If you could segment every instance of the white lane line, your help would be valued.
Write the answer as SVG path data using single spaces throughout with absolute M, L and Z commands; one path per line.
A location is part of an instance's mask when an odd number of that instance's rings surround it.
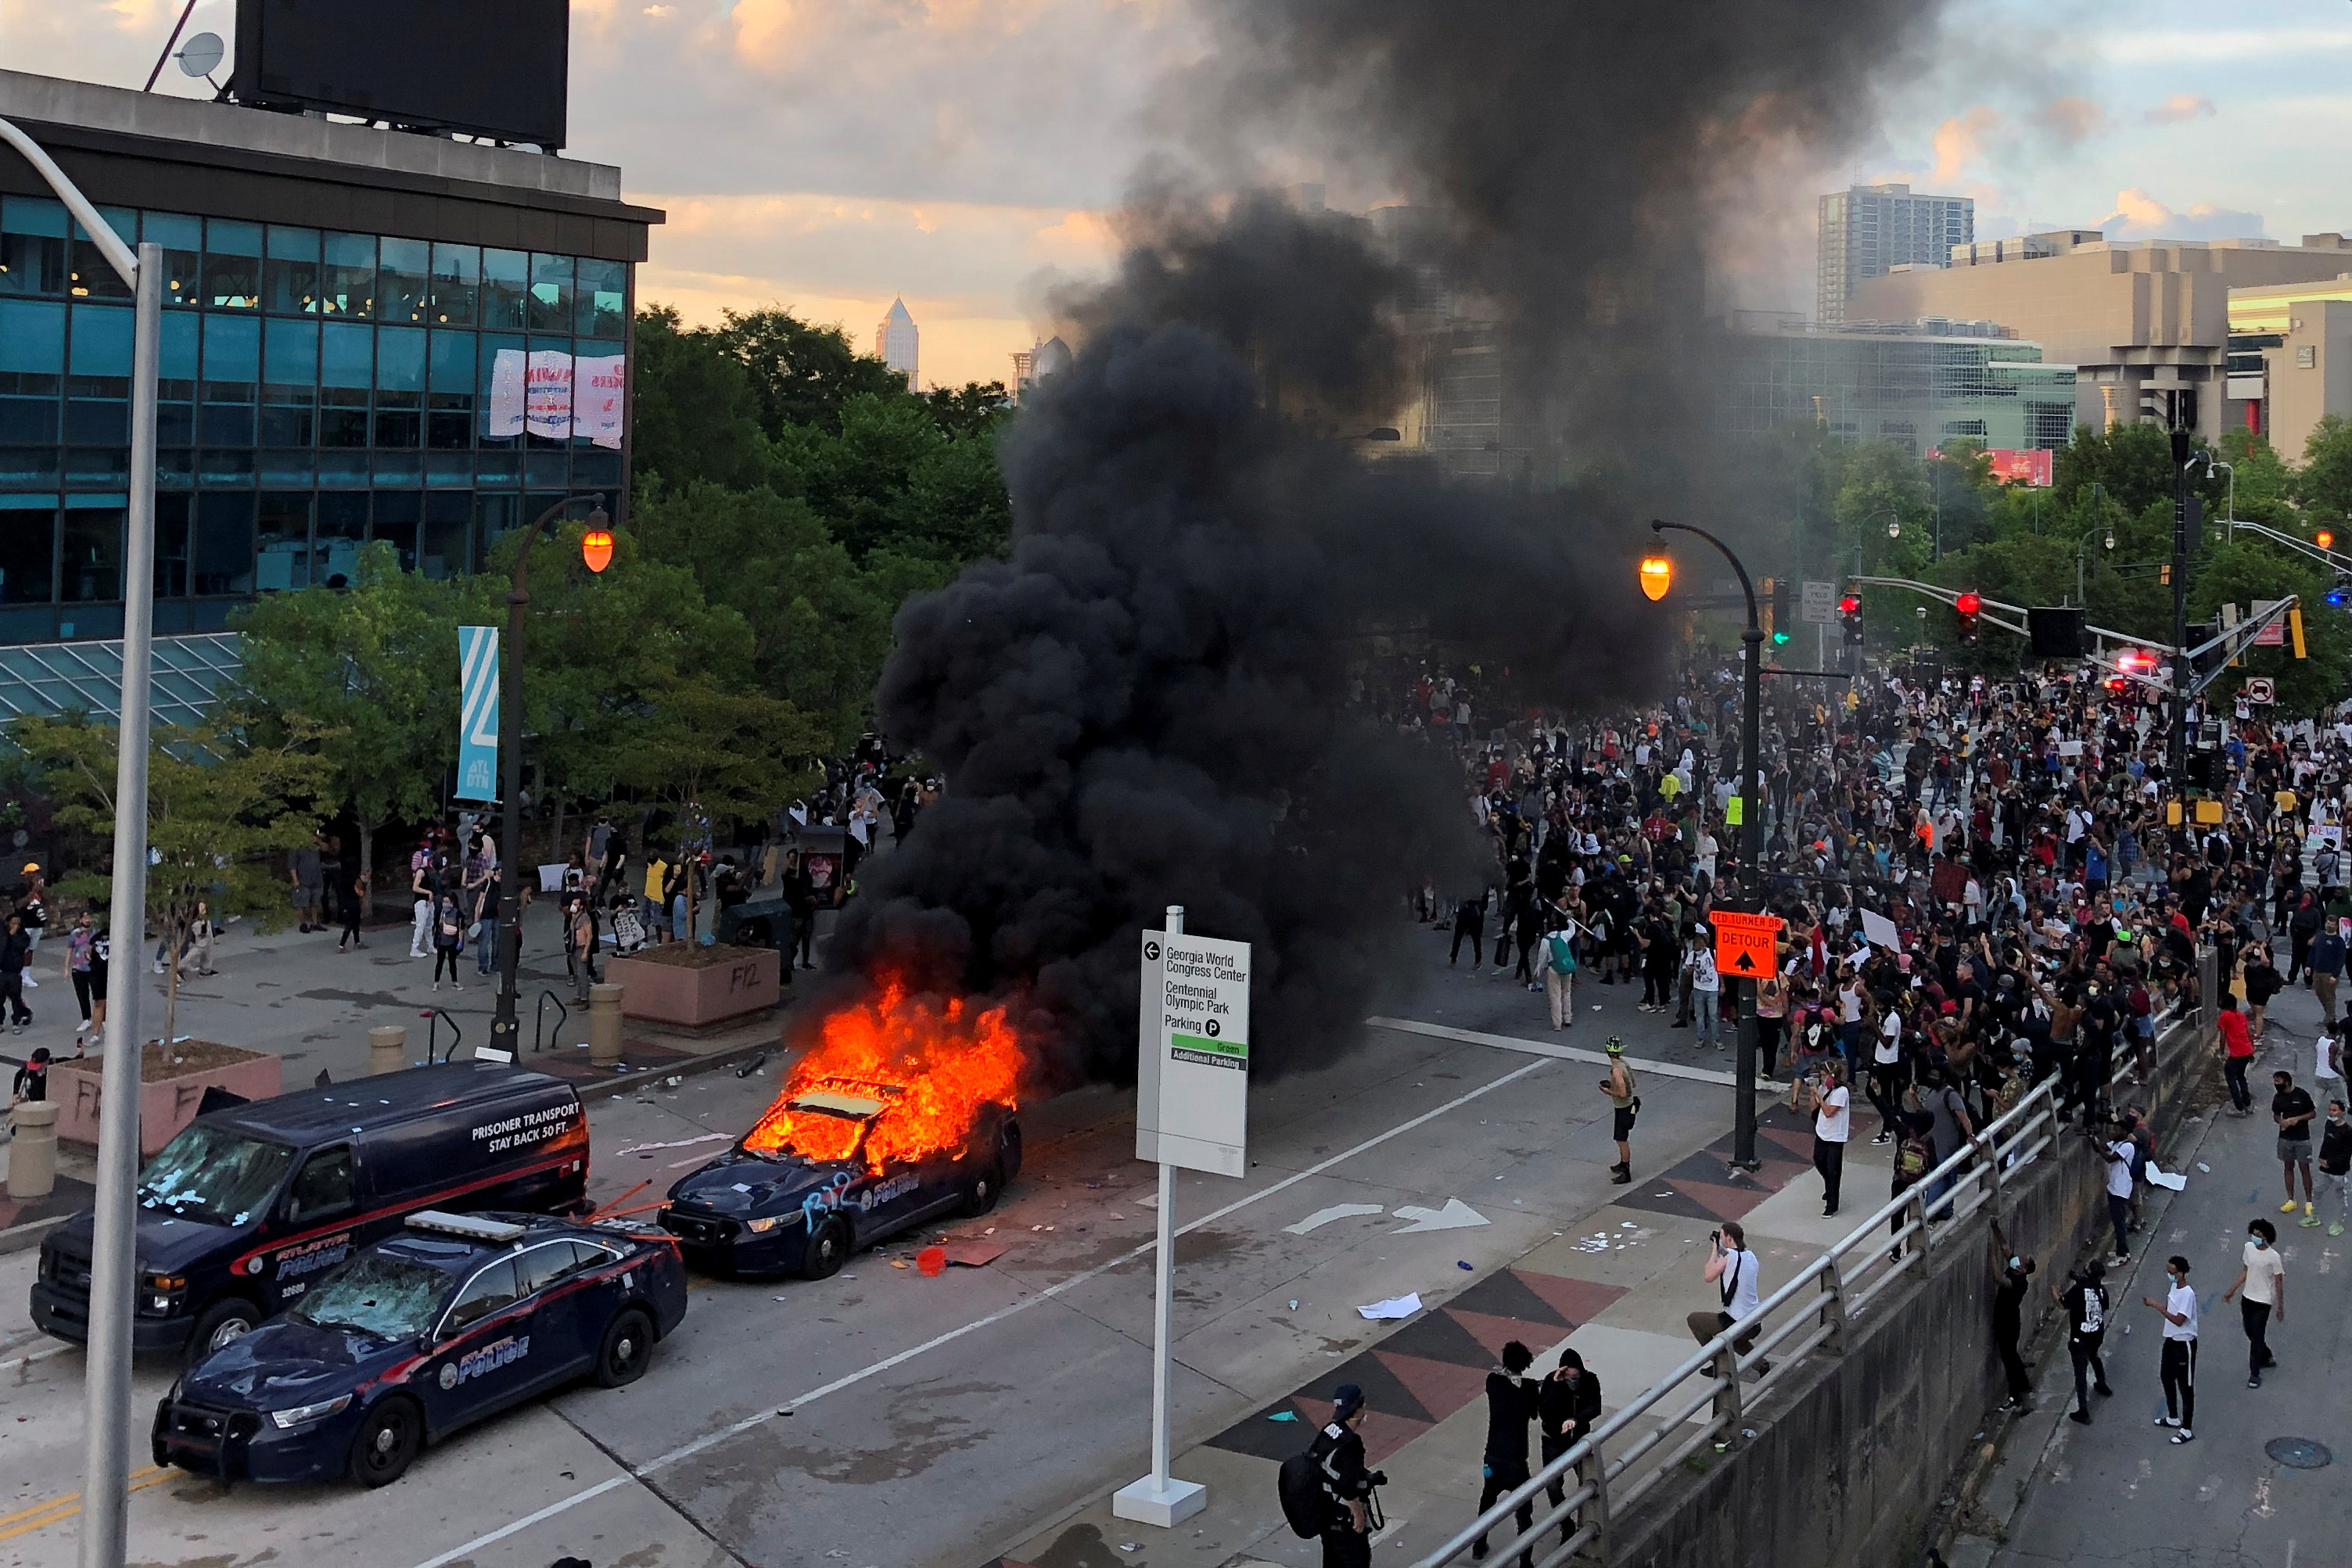
M 764 1410 L 689 1441 L 613 1478 L 549 1505 L 519 1521 L 416 1564 L 415 1568 L 445 1568 L 495 1542 L 602 1494 L 631 1479 L 642 1479 L 773 1419 L 782 1411 L 796 1411 L 824 1397 L 857 1385 L 928 1353 L 1007 1319 L 1151 1253 L 1157 1238 L 991 1313 L 824 1384 L 773 1409 Z M 1230 1216 L 1542 1069 L 1546 1062 L 1538 1060 L 1176 1228 L 1181 1237 Z
M 1513 1037 L 1481 1032 L 1406 1019 L 1375 1017 L 1366 1019 L 1370 1026 L 1465 1043 L 1485 1045 L 1549 1058 L 1605 1065 L 1610 1060 L 1604 1052 Z M 1628 1057 L 1623 1060 L 1637 1071 L 1736 1088 L 1737 1080 L 1733 1072 L 1691 1067 L 1661 1061 Z M 1778 1085 L 1759 1084 L 1759 1093 L 1779 1093 Z
M 68 1343 L 61 1343 L 0 1362 L 0 1374 L 46 1360 L 79 1347 Z

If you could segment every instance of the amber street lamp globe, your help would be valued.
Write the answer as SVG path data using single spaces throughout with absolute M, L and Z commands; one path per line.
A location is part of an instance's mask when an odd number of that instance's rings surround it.
M 1670 558 L 1661 555 L 1645 556 L 1640 562 L 1639 578 L 1642 589 L 1646 597 L 1653 601 L 1662 601 L 1670 590 L 1673 573 L 1673 564 Z

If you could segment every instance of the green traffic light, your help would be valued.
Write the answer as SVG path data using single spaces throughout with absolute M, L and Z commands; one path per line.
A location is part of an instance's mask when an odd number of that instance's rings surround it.
M 1782 645 L 1788 643 L 1790 639 L 1788 633 L 1777 631 L 1773 633 L 1772 640 L 1775 645 Z

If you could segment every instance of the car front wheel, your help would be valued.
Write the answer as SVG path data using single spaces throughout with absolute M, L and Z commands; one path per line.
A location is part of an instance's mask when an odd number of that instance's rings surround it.
M 405 1398 L 393 1397 L 381 1401 L 366 1414 L 353 1440 L 349 1467 L 351 1479 L 369 1489 L 383 1487 L 401 1478 L 423 1447 L 423 1425 L 420 1411 Z
M 616 1316 L 604 1333 L 594 1375 L 599 1385 L 608 1388 L 621 1387 L 640 1378 L 648 1364 L 654 1339 L 653 1323 L 642 1310 L 631 1307 Z
M 964 1217 L 972 1218 L 983 1215 L 993 1209 L 999 1199 L 1002 1183 L 1000 1166 L 992 1162 L 966 1181 L 961 1212 Z
M 825 1219 L 809 1237 L 801 1270 L 804 1278 L 814 1280 L 828 1278 L 839 1271 L 848 1255 L 850 1240 L 846 1226 L 837 1218 Z
M 189 1340 L 187 1363 L 192 1367 L 257 1327 L 263 1316 L 257 1308 L 246 1300 L 233 1297 L 215 1302 L 199 1318 Z

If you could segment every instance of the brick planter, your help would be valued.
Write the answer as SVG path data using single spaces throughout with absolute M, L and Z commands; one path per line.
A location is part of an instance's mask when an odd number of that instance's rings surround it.
M 140 1094 L 141 1149 L 142 1158 L 158 1151 L 195 1117 L 206 1089 L 215 1085 L 250 1101 L 272 1097 L 281 1091 L 281 1061 L 277 1056 L 210 1041 L 183 1040 L 169 1049 L 151 1042 L 143 1050 Z M 58 1061 L 51 1073 L 51 1095 L 60 1105 L 57 1134 L 61 1139 L 90 1145 L 97 1144 L 104 1080 L 103 1059 Z
M 611 957 L 604 978 L 624 988 L 622 1012 L 626 1018 L 683 1029 L 698 1029 L 775 1008 L 781 1000 L 780 955 L 772 948 L 671 944 L 630 956 Z

